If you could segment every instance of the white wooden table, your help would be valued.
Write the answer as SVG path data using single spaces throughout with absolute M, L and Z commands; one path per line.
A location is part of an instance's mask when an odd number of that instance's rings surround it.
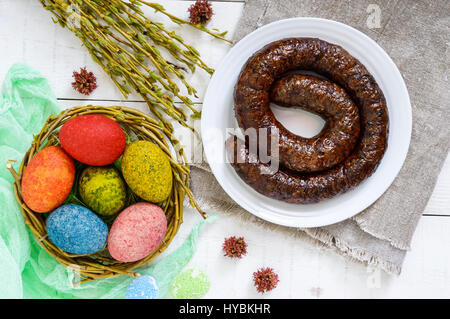
M 269 233 L 255 225 L 244 225 L 234 217 L 221 217 L 202 231 L 197 252 L 188 266 L 203 269 L 209 276 L 212 284 L 207 298 L 329 298 L 340 297 L 367 298 L 450 297 L 450 157 L 448 157 L 433 194 L 424 213 L 414 237 L 412 251 L 408 253 L 401 276 L 390 276 L 327 251 L 317 249 L 310 244 L 275 232 Z M 10 66 L 16 62 L 26 62 L 47 77 L 62 107 L 91 104 L 106 105 L 127 105 L 146 110 L 146 106 L 137 95 L 132 95 L 126 102 L 111 81 L 91 59 L 86 49 L 81 47 L 78 39 L 68 31 L 52 23 L 50 13 L 44 11 L 38 0 L 0 0 L 0 79 L 3 79 Z M 159 18 L 183 36 L 200 51 L 205 61 L 214 68 L 230 47 L 225 43 L 185 27 L 181 28 L 169 23 L 164 17 Z M 234 32 L 243 7 L 243 1 L 212 1 L 215 14 L 209 27 L 229 31 L 230 37 Z M 257 293 L 251 283 L 251 275 L 258 267 L 271 266 L 279 273 L 280 283 L 277 289 L 263 296 Z M 97 76 L 99 87 L 88 98 L 71 89 L 72 72 L 85 66 Z M 232 235 L 244 236 L 249 245 L 248 255 L 239 262 L 222 257 L 221 246 L 224 238 Z M 184 223 L 168 252 L 178 246 L 188 235 L 191 228 L 201 217 L 191 209 L 187 208 L 184 215 Z M 192 1 L 159 1 L 171 12 L 179 16 L 187 17 L 187 9 Z M 205 72 L 199 71 L 189 79 L 199 91 L 199 104 L 210 79 Z M 153 10 L 148 10 L 148 15 L 153 15 Z

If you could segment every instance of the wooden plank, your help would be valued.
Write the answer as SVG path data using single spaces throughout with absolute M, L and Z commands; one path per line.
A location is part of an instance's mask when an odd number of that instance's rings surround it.
M 450 155 L 442 171 L 432 197 L 429 202 L 413 239 L 412 251 L 407 254 L 403 272 L 399 277 L 387 275 L 325 250 L 320 250 L 303 240 L 287 237 L 276 231 L 269 231 L 253 224 L 240 222 L 236 217 L 223 216 L 216 222 L 206 227 L 201 235 L 198 250 L 188 267 L 202 268 L 210 277 L 211 287 L 207 297 L 212 298 L 309 298 L 417 298 L 450 298 L 450 252 L 446 248 L 450 243 L 450 211 Z M 49 80 L 62 106 L 67 107 L 90 104 L 107 105 L 123 104 L 146 111 L 145 103 L 130 101 L 115 102 L 123 99 L 104 73 L 92 62 L 84 49 L 80 48 L 79 42 L 70 32 L 52 24 L 49 16 L 35 0 L 10 1 L 0 0 L 0 22 L 4 27 L 0 28 L 0 40 L 3 44 L 1 54 L 0 78 L 3 78 L 10 65 L 15 62 L 24 61 L 41 71 Z M 72 70 L 85 65 L 97 74 L 100 86 L 98 90 L 87 99 L 73 91 L 70 86 Z M 191 30 L 183 30 L 188 37 L 214 67 L 229 48 L 219 41 L 212 40 Z M 266 295 L 257 294 L 251 283 L 251 273 L 261 266 L 273 266 L 280 276 L 280 284 L 277 289 Z M 240 0 L 229 4 L 224 1 L 213 1 L 217 11 L 213 21 L 217 27 L 234 32 L 243 4 Z M 244 235 L 249 245 L 249 253 L 244 259 L 236 261 L 222 257 L 221 246 L 224 238 L 231 235 Z M 192 227 L 200 218 L 196 212 L 189 208 L 185 212 L 184 222 L 169 251 L 176 249 L 187 236 Z M 191 1 L 161 1 L 173 13 L 184 14 Z M 199 72 L 191 79 L 200 87 L 207 88 L 208 76 Z M 130 98 L 140 100 L 138 95 Z
M 449 153 L 438 178 L 437 182 L 431 197 L 424 212 L 425 215 L 443 215 L 450 216 L 450 155 Z
M 50 13 L 43 9 L 39 1 L 33 0 L 0 2 L 0 21 L 5 27 L 0 29 L 0 40 L 2 44 L 2 62 L 0 66 L 0 78 L 3 78 L 10 66 L 15 62 L 26 62 L 42 73 L 49 81 L 56 95 L 62 98 L 86 98 L 71 88 L 72 76 L 73 71 L 85 66 L 90 70 L 94 72 L 98 79 L 99 86 L 89 97 L 95 99 L 124 99 L 106 74 L 91 59 L 86 49 L 82 47 L 80 41 L 69 31 L 52 22 Z M 173 30 L 183 37 L 186 41 L 198 49 L 206 63 L 214 68 L 229 49 L 229 44 L 187 26 L 177 26 L 161 14 L 155 14 L 153 10 L 145 7 L 144 11 L 148 17 L 155 17 L 155 21 L 164 22 L 168 29 Z M 243 7 L 243 2 L 216 2 L 212 5 L 216 13 L 207 27 L 229 31 L 229 37 L 233 35 Z M 187 74 L 186 79 L 197 89 L 201 101 L 209 80 L 209 75 L 201 69 L 194 74 Z M 159 1 L 170 12 L 178 16 L 188 18 L 187 9 L 194 1 Z M 135 100 L 143 100 L 136 94 L 132 94 L 129 98 Z
M 287 237 L 278 231 L 269 231 L 252 223 L 241 223 L 238 217 L 221 216 L 217 221 L 207 226 L 202 230 L 196 254 L 186 268 L 202 269 L 210 278 L 212 286 L 206 298 L 281 298 L 354 298 L 450 298 L 450 252 L 447 248 L 450 244 L 450 218 L 442 217 L 425 217 L 421 219 L 414 237 L 411 251 L 407 255 L 402 274 L 398 276 L 392 276 L 348 259 L 324 249 L 319 249 L 306 241 L 292 237 Z M 280 281 L 279 286 L 271 292 L 263 295 L 257 293 L 251 282 L 252 273 L 259 267 L 273 267 L 279 275 Z M 234 260 L 224 257 L 221 248 L 224 238 L 232 235 L 244 236 L 248 244 L 248 254 L 240 260 Z M 181 229 L 168 251 L 173 251 L 188 237 L 188 231 L 200 218 L 196 212 L 186 208 Z

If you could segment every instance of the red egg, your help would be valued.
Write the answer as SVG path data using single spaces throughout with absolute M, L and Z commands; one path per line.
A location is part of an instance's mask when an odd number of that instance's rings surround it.
M 66 152 L 75 159 L 83 163 L 94 166 L 100 166 L 109 165 L 119 158 L 124 151 L 126 144 L 126 136 L 120 125 L 113 120 L 103 115 L 90 114 L 75 117 L 67 121 L 61 128 L 59 133 L 59 137 L 61 145 Z
M 112 257 L 118 261 L 127 262 L 131 262 L 139 260 L 146 257 L 158 248 L 164 238 L 167 228 L 167 221 L 164 212 L 159 206 L 144 202 L 140 202 L 130 206 L 121 212 L 115 220 L 110 230 L 108 238 L 108 249 Z
M 66 153 L 62 148 L 55 146 L 51 146 L 45 148 L 40 151 L 33 157 L 24 171 L 21 184 L 22 197 L 27 206 L 35 212 L 43 213 L 48 212 L 56 208 L 62 204 L 70 193 L 74 182 L 75 174 L 75 168 L 73 160 Z

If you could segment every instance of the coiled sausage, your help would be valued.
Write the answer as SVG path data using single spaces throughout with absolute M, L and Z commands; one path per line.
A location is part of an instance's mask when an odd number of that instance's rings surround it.
M 359 108 L 360 124 L 360 133 L 357 145 L 344 161 L 327 170 L 309 173 L 295 172 L 297 167 L 301 168 L 301 159 L 296 157 L 296 145 L 292 145 L 285 139 L 280 139 L 280 163 L 286 167 L 270 174 L 266 174 L 269 166 L 258 161 L 248 161 L 251 156 L 245 144 L 240 142 L 234 137 L 227 140 L 227 148 L 233 166 L 241 178 L 258 192 L 270 197 L 292 203 L 310 203 L 334 196 L 356 186 L 373 173 L 384 155 L 387 146 L 388 128 L 388 113 L 384 95 L 374 79 L 361 62 L 341 47 L 316 38 L 290 38 L 271 43 L 252 56 L 243 67 L 235 88 L 235 114 L 241 129 L 265 127 L 270 127 L 274 124 L 269 107 L 270 102 L 269 93 L 270 88 L 277 78 L 285 72 L 293 70 L 312 70 L 326 77 L 343 88 Z M 237 156 L 232 156 L 236 146 Z

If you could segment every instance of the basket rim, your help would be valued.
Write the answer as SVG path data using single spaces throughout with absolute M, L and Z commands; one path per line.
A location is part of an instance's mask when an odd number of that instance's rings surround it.
M 139 110 L 133 108 L 121 106 L 101 106 L 88 105 L 73 107 L 63 110 L 59 114 L 49 116 L 38 135 L 33 140 L 30 147 L 24 155 L 17 173 L 8 161 L 7 166 L 15 180 L 13 184 L 14 192 L 26 224 L 41 247 L 57 260 L 61 264 L 67 268 L 73 270 L 80 275 L 81 280 L 73 285 L 78 285 L 88 281 L 124 275 L 139 277 L 139 273 L 133 270 L 150 262 L 158 256 L 168 247 L 178 231 L 183 219 L 183 203 L 186 194 L 189 190 L 184 183 L 188 184 L 189 178 L 189 165 L 183 154 L 178 154 L 176 159 L 173 154 L 165 137 L 169 137 L 170 142 L 170 134 L 158 121 Z M 117 122 L 127 125 L 136 134 L 133 129 L 138 131 L 138 137 L 146 136 L 161 148 L 168 157 L 171 165 L 173 177 L 173 185 L 169 198 L 164 205 L 161 205 L 167 218 L 167 231 L 161 244 L 148 256 L 138 261 L 125 263 L 116 261 L 110 258 L 99 255 L 103 251 L 107 250 L 107 246 L 101 251 L 91 255 L 76 255 L 65 252 L 54 245 L 48 238 L 42 213 L 33 212 L 24 202 L 21 193 L 21 182 L 24 170 L 36 153 L 47 145 L 49 137 L 70 118 L 87 114 L 99 114 L 107 116 Z

